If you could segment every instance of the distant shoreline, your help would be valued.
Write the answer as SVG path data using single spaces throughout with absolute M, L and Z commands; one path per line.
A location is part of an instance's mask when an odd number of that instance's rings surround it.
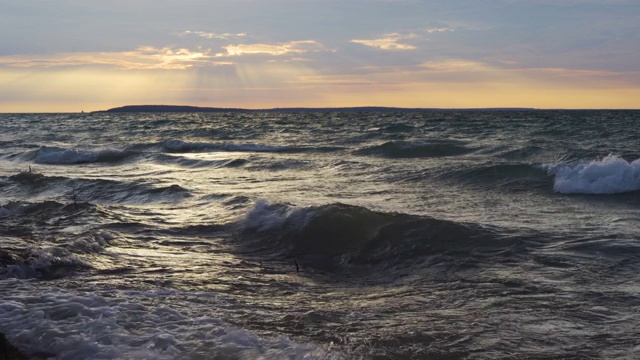
M 86 115 L 99 114 L 140 113 L 315 113 L 344 112 L 348 113 L 363 112 L 379 112 L 383 113 L 400 112 L 465 112 L 469 111 L 486 112 L 507 112 L 530 111 L 542 112 L 549 111 L 565 111 L 569 112 L 578 111 L 627 111 L 638 112 L 640 109 L 626 108 L 586 108 L 582 109 L 578 108 L 545 108 L 511 107 L 467 108 L 410 108 L 375 106 L 347 107 L 308 107 L 275 108 L 255 109 L 205 107 L 181 105 L 129 105 L 103 110 L 74 112 L 70 111 L 2 112 L 0 114 L 82 114 Z
M 356 107 L 318 108 L 279 108 L 257 109 L 227 108 L 202 107 L 194 106 L 168 105 L 129 105 L 95 112 L 92 113 L 140 113 L 144 112 L 157 113 L 223 113 L 236 112 L 240 113 L 259 112 L 412 112 L 435 111 L 523 111 L 538 110 L 534 108 L 467 108 L 461 109 L 439 108 L 411 108 L 389 107 L 378 107 L 374 106 Z

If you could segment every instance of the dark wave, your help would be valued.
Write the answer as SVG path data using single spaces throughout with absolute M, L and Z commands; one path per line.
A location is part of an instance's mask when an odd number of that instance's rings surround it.
M 62 216 L 66 213 L 75 212 L 81 210 L 94 210 L 96 205 L 85 202 L 67 203 L 63 203 L 51 200 L 32 203 L 27 202 L 12 201 L 0 206 L 0 218 L 7 218 L 19 216 L 19 217 L 30 216 L 32 217 L 40 213 L 44 213 L 47 215 L 51 215 Z
M 423 143 L 396 141 L 390 141 L 381 144 L 362 148 L 355 151 L 354 155 L 375 156 L 391 158 L 408 158 L 431 157 L 436 157 L 457 156 L 467 154 L 477 150 L 456 142 L 449 142 L 443 141 Z
M 253 249 L 261 246 L 264 251 L 276 251 L 281 255 L 310 261 L 312 265 L 324 266 L 330 264 L 391 265 L 414 260 L 420 257 L 437 254 L 467 254 L 479 252 L 495 253 L 508 250 L 521 244 L 509 236 L 503 236 L 498 230 L 475 224 L 461 223 L 428 217 L 396 213 L 377 212 L 361 207 L 337 203 L 328 205 L 304 208 L 294 208 L 280 204 L 270 204 L 260 200 L 248 213 L 242 225 L 244 238 L 249 240 Z
M 511 160 L 526 160 L 531 159 L 545 153 L 545 149 L 539 146 L 524 146 L 521 147 L 504 151 L 499 154 L 500 157 Z
M 389 134 L 404 133 L 409 133 L 414 131 L 417 129 L 413 126 L 408 124 L 400 123 L 394 123 L 396 124 L 391 124 L 375 128 L 369 129 L 383 134 L 387 133 Z
M 62 241 L 52 242 L 50 237 L 36 234 L 30 235 L 28 241 L 20 240 L 9 240 L 3 242 L 3 247 L 0 251 L 0 277 L 27 278 L 34 278 L 48 280 L 71 276 L 78 272 L 91 270 L 90 261 L 103 252 L 110 242 L 115 236 L 107 232 L 97 232 L 90 231 L 77 235 L 69 236 Z
M 87 229 L 87 224 L 98 223 L 106 218 L 107 214 L 96 205 L 84 202 L 72 203 L 62 203 L 54 201 L 32 202 L 10 202 L 0 206 L 0 237 L 2 241 L 0 252 L 0 277 L 54 279 L 70 276 L 77 272 L 91 269 L 90 260 L 102 252 L 114 236 L 106 231 L 96 232 L 90 229 L 78 234 L 74 233 L 58 233 L 59 229 L 83 227 Z
M 1 192 L 13 195 L 23 193 L 33 196 L 39 194 L 56 194 L 54 199 L 59 200 L 82 202 L 86 201 L 97 202 L 107 202 L 124 203 L 128 202 L 139 203 L 146 203 L 160 201 L 174 201 L 183 199 L 191 196 L 190 191 L 177 185 L 157 186 L 143 182 L 126 182 L 104 179 L 77 179 L 55 176 L 46 176 L 39 173 L 21 172 L 21 173 L 8 177 L 0 188 Z
M 399 123 L 397 124 L 391 124 L 381 128 L 381 131 L 389 133 L 411 132 L 415 131 L 417 129 L 413 126 L 408 124 Z
M 343 147 L 322 146 L 318 147 L 300 146 L 288 146 L 266 145 L 250 143 L 211 142 L 191 142 L 173 139 L 171 140 L 166 140 L 163 144 L 165 152 L 176 153 L 203 152 L 221 151 L 232 152 L 250 152 L 283 153 L 318 152 L 332 152 L 344 149 Z
M 46 147 L 42 147 L 34 153 L 34 162 L 42 164 L 57 164 L 64 165 L 94 163 L 110 163 L 121 162 L 136 156 L 140 154 L 138 152 L 126 150 L 115 150 L 111 149 L 96 151 L 84 151 L 73 149 L 56 148 Z
M 534 164 L 516 163 L 482 163 L 471 166 L 455 167 L 440 169 L 436 175 L 440 180 L 451 181 L 481 188 L 497 188 L 516 191 L 521 190 L 531 190 L 536 189 L 540 190 L 551 189 L 552 185 L 551 180 L 544 170 Z
M 46 280 L 50 280 L 67 277 L 79 271 L 91 269 L 91 266 L 69 254 L 63 254 L 58 251 L 49 251 L 41 249 L 29 249 L 12 252 L 0 249 L 0 277 L 25 278 L 34 278 Z

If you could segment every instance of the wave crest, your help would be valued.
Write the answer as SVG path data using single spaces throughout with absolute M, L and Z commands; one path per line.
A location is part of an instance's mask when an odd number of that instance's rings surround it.
M 74 149 L 67 149 L 43 147 L 36 151 L 35 160 L 36 163 L 45 164 L 58 164 L 62 165 L 90 163 L 105 163 L 122 161 L 136 154 L 136 152 L 109 149 L 97 151 L 82 151 Z
M 262 248 L 269 251 L 275 251 L 282 255 L 289 256 L 319 260 L 325 265 L 330 262 L 361 264 L 386 264 L 408 260 L 417 256 L 448 252 L 476 251 L 484 247 L 505 246 L 496 232 L 480 225 L 460 223 L 428 217 L 396 213 L 376 212 L 363 207 L 342 204 L 338 203 L 326 205 L 300 208 L 259 201 L 248 212 L 242 223 L 242 228 L 246 238 L 254 239 L 251 248 L 257 247 L 255 241 L 262 242 Z
M 572 165 L 566 164 L 545 164 L 541 166 L 551 175 L 555 176 L 554 185 L 554 190 L 559 193 L 602 194 L 612 194 L 636 191 L 640 190 L 640 159 L 630 162 L 616 155 L 609 155 L 601 159 L 588 162 L 581 162 Z

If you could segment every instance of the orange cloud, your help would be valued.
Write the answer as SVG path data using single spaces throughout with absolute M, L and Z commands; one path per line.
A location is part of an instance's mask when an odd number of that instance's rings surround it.
M 215 54 L 218 57 L 252 55 L 261 54 L 265 55 L 278 56 L 292 53 L 294 54 L 298 54 L 310 52 L 316 52 L 326 50 L 323 45 L 313 40 L 306 40 L 302 41 L 294 41 L 278 44 L 242 44 L 225 46 L 226 53 Z
M 184 70 L 196 66 L 216 66 L 233 64 L 229 62 L 212 61 L 214 56 L 210 54 L 212 50 L 192 50 L 184 48 L 173 49 L 169 47 L 159 48 L 144 46 L 133 51 L 115 52 L 73 53 L 62 53 L 44 57 L 27 55 L 17 56 L 6 56 L 0 57 L 0 66 L 30 68 L 44 68 L 78 66 L 107 66 L 131 70 Z

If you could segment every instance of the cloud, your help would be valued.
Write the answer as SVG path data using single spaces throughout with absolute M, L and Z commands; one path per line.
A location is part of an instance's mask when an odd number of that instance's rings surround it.
M 201 31 L 196 31 L 186 30 L 179 34 L 180 36 L 185 37 L 191 36 L 207 38 L 208 39 L 219 39 L 224 40 L 233 38 L 244 37 L 246 36 L 246 33 L 235 33 L 237 34 L 229 33 L 216 33 Z
M 458 72 L 481 71 L 485 70 L 489 67 L 485 64 L 477 61 L 453 59 L 452 60 L 430 61 L 424 63 L 419 66 L 427 70 L 427 71 L 444 73 L 442 72 Z
M 442 27 L 440 28 L 431 28 L 424 30 L 428 33 L 449 32 L 451 32 L 455 31 L 455 29 L 446 27 Z
M 228 45 L 224 47 L 226 53 L 215 54 L 218 57 L 235 56 L 252 55 L 256 55 L 260 54 L 264 55 L 279 56 L 289 54 L 299 54 L 303 53 L 325 51 L 326 49 L 323 45 L 313 40 L 305 40 L 301 41 L 294 41 L 278 44 L 248 44 Z
M 209 48 L 203 48 L 191 49 L 183 47 L 161 47 L 143 46 L 131 51 L 111 52 L 92 52 L 60 53 L 49 55 L 14 55 L 0 56 L 0 67 L 25 68 L 45 68 L 68 67 L 101 66 L 130 70 L 184 70 L 196 67 L 204 67 L 228 65 L 233 65 L 236 63 L 224 58 L 248 55 L 264 55 L 279 56 L 289 54 L 300 54 L 312 52 L 326 51 L 325 47 L 318 42 L 311 40 L 305 40 L 276 44 L 247 44 L 229 45 L 222 47 L 227 51 L 223 53 L 215 53 Z M 286 61 L 302 62 L 311 60 L 297 56 Z M 221 38 L 227 34 L 212 34 L 206 33 L 205 36 L 217 36 Z M 237 37 L 242 34 L 232 34 Z M 191 35 L 198 32 L 190 32 Z
M 435 33 L 452 32 L 456 30 L 450 27 L 432 27 L 404 34 L 396 32 L 384 34 L 382 37 L 374 39 L 352 39 L 350 42 L 372 47 L 383 50 L 414 50 L 418 48 L 414 45 L 408 44 L 402 40 L 416 40 L 425 38 L 425 35 Z
M 202 49 L 192 50 L 185 48 L 173 48 L 169 47 L 159 48 L 144 46 L 132 51 L 116 52 L 70 53 L 55 54 L 47 57 L 29 56 L 0 56 L 0 66 L 30 68 L 45 68 L 79 66 L 106 66 L 130 70 L 183 70 L 198 66 L 217 66 L 234 64 L 230 62 L 214 61 L 210 49 Z
M 408 34 L 404 35 L 397 33 L 389 33 L 391 34 L 386 34 L 381 38 L 369 40 L 355 39 L 351 40 L 351 42 L 361 44 L 367 46 L 376 48 L 384 50 L 413 50 L 417 48 L 413 45 L 400 43 L 401 40 L 414 39 L 418 37 L 417 35 L 413 34 Z

